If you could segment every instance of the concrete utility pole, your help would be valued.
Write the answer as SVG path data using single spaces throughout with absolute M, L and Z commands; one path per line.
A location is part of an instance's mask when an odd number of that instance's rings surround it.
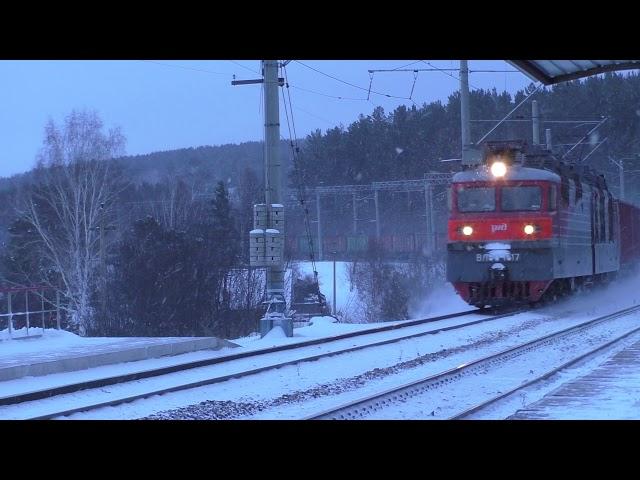
M 548 129 L 545 129 L 546 149 L 550 151 L 552 150 L 552 142 L 551 129 L 547 128 Z
M 266 187 L 265 196 L 269 218 L 271 216 L 272 204 L 282 204 L 282 176 L 280 159 L 278 154 L 280 134 L 279 115 L 279 104 L 278 89 L 279 85 L 278 74 L 278 60 L 263 60 L 265 125 L 265 183 Z M 268 267 L 267 272 L 267 294 L 268 298 L 279 297 L 284 301 L 284 266 L 283 261 L 284 251 L 282 251 L 280 265 Z M 280 313 L 284 313 L 286 305 L 282 305 L 282 309 Z
M 435 236 L 433 204 L 433 190 L 431 184 L 425 180 L 425 191 L 424 189 L 425 196 L 426 218 L 426 227 L 427 239 L 426 246 L 428 255 L 432 256 L 435 250 Z
M 470 116 L 469 83 L 468 78 L 469 72 L 467 60 L 460 60 L 460 91 L 461 113 L 461 140 L 462 148 L 461 163 L 463 166 L 475 166 L 482 163 L 482 156 L 481 152 L 477 147 L 484 139 L 488 134 L 473 144 L 471 141 Z
M 460 81 L 461 115 L 461 134 L 463 157 L 464 159 L 464 153 L 470 144 L 470 124 L 469 101 L 468 64 L 467 60 L 460 60 Z
M 380 220 L 379 209 L 379 205 L 378 190 L 374 188 L 374 202 L 375 212 L 376 234 L 376 241 L 380 243 L 381 233 Z
M 279 155 L 280 128 L 279 121 L 279 96 L 278 87 L 284 85 L 284 79 L 278 77 L 278 60 L 262 60 L 263 79 L 232 81 L 232 85 L 239 85 L 264 83 L 264 100 L 265 122 L 264 127 L 265 149 L 265 205 L 254 205 L 256 213 L 254 222 L 258 222 L 250 234 L 250 244 L 252 253 L 257 250 L 251 261 L 252 266 L 266 266 L 266 302 L 268 309 L 260 324 L 261 336 L 266 335 L 274 326 L 281 326 L 288 338 L 293 336 L 293 320 L 286 316 L 287 309 L 284 284 L 284 213 L 282 189 L 282 167 Z
M 533 99 L 532 104 L 532 115 L 533 141 L 533 145 L 539 145 L 540 143 L 539 117 L 539 110 L 537 101 Z
M 352 193 L 353 205 L 353 236 L 357 235 L 357 198 L 356 193 Z
M 318 240 L 317 238 L 318 250 L 318 260 L 320 261 L 324 260 L 323 255 L 323 240 L 322 236 L 321 215 L 321 200 L 320 193 L 316 191 L 316 199 L 317 221 L 317 234 Z
M 333 314 L 335 318 L 337 310 L 336 305 L 336 259 L 337 251 L 332 251 L 333 257 Z

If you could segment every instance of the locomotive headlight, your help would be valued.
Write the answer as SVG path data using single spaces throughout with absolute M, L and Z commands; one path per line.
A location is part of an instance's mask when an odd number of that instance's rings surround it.
M 473 232 L 473 228 L 470 226 L 464 226 L 462 229 L 462 233 L 466 236 L 470 236 Z
M 491 168 L 490 167 L 491 172 L 494 177 L 504 177 L 506 173 L 507 169 L 507 167 L 505 163 L 501 161 L 494 161 L 496 162 L 492 163 Z
M 524 232 L 525 234 L 530 235 L 534 233 L 536 229 L 534 229 L 536 228 L 532 225 L 529 224 L 524 226 Z

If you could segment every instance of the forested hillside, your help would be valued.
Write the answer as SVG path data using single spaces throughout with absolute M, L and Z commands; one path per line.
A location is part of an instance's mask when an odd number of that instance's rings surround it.
M 456 163 L 442 163 L 438 160 L 460 157 L 460 97 L 456 91 L 446 103 L 434 102 L 420 106 L 402 106 L 386 114 L 380 106 L 369 115 L 362 115 L 354 122 L 346 127 L 338 126 L 325 132 L 316 131 L 307 137 L 301 160 L 306 182 L 311 185 L 354 184 L 396 179 L 419 178 L 427 171 L 449 171 Z M 560 123 L 569 120 L 594 120 L 605 116 L 610 118 L 590 141 L 608 139 L 589 160 L 590 164 L 617 180 L 617 171 L 606 159 L 608 155 L 616 158 L 640 153 L 640 75 L 607 74 L 582 81 L 575 81 L 545 89 L 531 97 L 538 101 L 541 118 L 541 137 L 544 141 L 544 128 L 551 128 L 554 143 L 562 146 L 575 143 L 590 129 L 590 125 Z M 513 99 L 508 93 L 499 93 L 495 90 L 473 90 L 470 95 L 471 137 L 474 143 L 526 97 L 526 91 L 518 92 Z M 510 118 L 490 135 L 486 140 L 513 139 L 525 139 L 531 142 L 531 101 L 524 103 Z M 588 153 L 588 141 L 582 153 Z
M 122 156 L 123 138 L 107 135 L 97 114 L 73 112 L 62 125 L 48 124 L 38 169 L 9 179 L 0 179 L 0 283 L 14 285 L 48 285 L 59 290 L 65 300 L 66 326 L 84 334 L 121 335 L 240 335 L 250 332 L 259 316 L 263 282 L 258 272 L 247 268 L 248 233 L 252 225 L 252 206 L 263 198 L 263 146 L 261 142 L 191 148 L 133 156 Z M 352 184 L 367 184 L 374 181 L 421 178 L 425 172 L 459 170 L 459 163 L 440 161 L 460 157 L 460 94 L 454 93 L 447 101 L 400 107 L 389 113 L 378 107 L 348 125 L 311 133 L 301 142 L 300 169 L 305 186 Z M 565 123 L 569 121 L 610 119 L 575 152 L 580 159 L 606 139 L 589 159 L 589 164 L 606 174 L 613 192 L 617 193 L 618 171 L 607 158 L 632 157 L 640 151 L 640 76 L 609 74 L 549 88 L 534 95 L 540 106 L 542 129 L 551 128 L 554 144 L 565 149 L 584 136 L 594 124 Z M 512 96 L 504 92 L 477 90 L 471 92 L 472 141 L 476 141 L 527 96 L 524 90 Z M 487 139 L 531 139 L 531 106 L 528 101 Z M 640 160 L 628 161 L 627 196 L 638 201 Z M 280 152 L 292 188 L 294 184 L 290 146 L 283 140 Z M 99 250 L 101 232 L 104 250 Z

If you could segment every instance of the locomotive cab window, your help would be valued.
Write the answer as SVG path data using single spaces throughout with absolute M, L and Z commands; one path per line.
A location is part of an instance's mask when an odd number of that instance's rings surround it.
M 457 191 L 457 206 L 459 212 L 484 212 L 495 211 L 496 202 L 495 197 L 495 188 L 491 187 L 460 187 Z
M 540 186 L 516 186 L 514 187 L 502 187 L 501 196 L 502 196 L 501 207 L 503 211 L 533 211 L 540 210 L 542 205 L 542 194 Z

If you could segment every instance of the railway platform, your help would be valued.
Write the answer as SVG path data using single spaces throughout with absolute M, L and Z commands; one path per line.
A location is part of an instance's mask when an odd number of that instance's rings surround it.
M 217 350 L 227 347 L 237 347 L 232 342 L 214 337 L 158 337 L 154 338 L 138 337 L 126 337 L 118 338 L 97 337 L 93 338 L 78 338 L 74 345 L 68 342 L 44 341 L 40 338 L 4 341 L 0 342 L 0 382 L 28 376 L 40 376 L 49 374 L 76 371 L 95 367 L 176 355 L 205 350 Z
M 514 420 L 543 420 L 612 419 L 640 419 L 640 342 L 636 342 L 617 353 L 588 374 L 565 383 L 540 399 L 519 410 L 507 419 Z

